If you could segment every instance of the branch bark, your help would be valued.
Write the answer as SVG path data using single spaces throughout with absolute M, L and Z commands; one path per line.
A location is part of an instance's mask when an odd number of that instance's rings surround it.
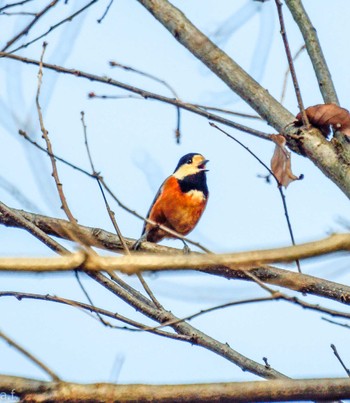
M 93 402 L 109 401 L 128 402 L 135 401 L 140 402 L 151 401 L 174 402 L 189 402 L 193 401 L 210 402 L 216 401 L 225 402 L 238 402 L 242 403 L 256 401 L 293 401 L 343 399 L 350 398 L 350 380 L 346 378 L 327 379 L 277 380 L 248 382 L 170 385 L 146 385 L 142 384 L 124 385 L 119 385 L 104 383 L 88 384 L 48 382 L 32 379 L 12 376 L 0 375 L 0 390 L 5 393 L 19 397 L 24 401 L 39 402 L 58 401 Z
M 261 265 L 256 267 L 231 269 L 225 266 L 216 265 L 213 267 L 201 267 L 199 271 L 229 279 L 239 279 L 249 281 L 253 280 L 245 271 L 250 272 L 260 280 L 264 282 L 304 293 L 315 295 L 335 300 L 342 303 L 350 304 L 350 287 L 345 285 L 308 275 L 298 273 L 265 265 Z M 75 236 L 71 236 L 78 228 L 85 242 L 89 242 L 89 245 L 121 253 L 123 252 L 123 247 L 117 235 L 101 229 L 77 225 L 74 229 L 70 222 L 64 220 L 31 213 L 20 210 L 11 209 L 16 215 L 16 217 L 21 216 L 25 219 L 25 223 L 32 223 L 45 234 L 56 236 L 63 239 L 74 240 Z M 142 251 L 154 254 L 163 254 L 183 256 L 183 251 L 178 249 L 147 242 L 142 242 L 141 247 Z M 19 221 L 13 219 L 8 215 L 0 212 L 0 223 L 10 227 L 15 227 L 26 228 L 20 226 Z M 135 239 L 125 238 L 128 247 L 131 249 L 135 242 Z

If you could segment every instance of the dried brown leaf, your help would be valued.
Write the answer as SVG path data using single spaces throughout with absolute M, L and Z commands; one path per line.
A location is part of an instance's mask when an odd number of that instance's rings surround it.
M 285 147 L 286 143 L 286 139 L 282 135 L 278 134 L 279 135 L 270 135 L 271 139 L 275 142 L 276 146 L 271 161 L 271 169 L 280 184 L 286 188 L 292 182 L 300 178 L 296 176 L 292 173 L 291 166 L 291 155 L 289 151 Z
M 346 135 L 350 137 L 350 115 L 349 111 L 344 108 L 342 108 L 335 104 L 321 104 L 309 107 L 305 111 L 310 122 L 314 126 L 320 129 L 325 136 L 329 136 L 331 127 L 335 131 L 339 130 Z M 301 123 L 301 112 L 295 118 Z

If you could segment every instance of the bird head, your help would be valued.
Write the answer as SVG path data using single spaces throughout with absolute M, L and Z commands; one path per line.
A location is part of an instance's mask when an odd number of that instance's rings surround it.
M 176 168 L 173 174 L 174 177 L 180 180 L 186 177 L 191 175 L 195 175 L 201 172 L 207 172 L 206 165 L 209 160 L 206 160 L 201 154 L 195 153 L 190 153 L 185 155 L 180 159 Z

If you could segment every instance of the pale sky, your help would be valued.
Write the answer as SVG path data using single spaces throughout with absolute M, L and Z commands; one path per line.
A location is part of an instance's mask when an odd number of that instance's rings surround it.
M 131 99 L 108 100 L 88 99 L 87 94 L 92 91 L 100 95 L 126 95 L 126 91 L 44 70 L 42 97 L 45 121 L 55 153 L 80 166 L 89 169 L 79 112 L 84 110 L 90 146 L 96 167 L 121 200 L 131 208 L 145 215 L 160 184 L 174 169 L 180 157 L 189 152 L 199 152 L 209 159 L 208 183 L 210 194 L 208 206 L 199 224 L 189 236 L 217 253 L 291 245 L 279 194 L 274 184 L 269 185 L 256 175 L 266 174 L 263 167 L 242 148 L 209 125 L 207 120 L 185 111 L 181 113 L 181 145 L 175 143 L 176 112 L 173 107 L 154 101 Z M 76 309 L 42 301 L 18 301 L 13 298 L 0 298 L 1 328 L 55 370 L 64 380 L 81 382 L 112 381 L 123 383 L 167 383 L 246 380 L 257 379 L 224 359 L 200 348 L 153 335 L 106 329 L 96 320 Z M 126 83 L 168 96 L 173 96 L 163 85 L 129 72 L 110 68 L 109 61 L 114 60 L 159 77 L 172 86 L 181 100 L 248 112 L 252 112 L 162 27 L 137 1 L 118 0 L 114 2 L 104 22 L 97 24 L 109 1 L 98 2 L 84 14 L 48 35 L 45 61 L 103 76 L 107 75 Z M 271 302 L 263 304 L 235 307 L 211 313 L 193 320 L 191 324 L 259 363 L 266 356 L 273 367 L 291 377 L 341 377 L 346 376 L 329 347 L 333 342 L 349 365 L 349 330 L 322 321 L 321 315 L 283 302 Z M 37 212 L 63 218 L 47 158 L 18 137 L 18 129 L 26 130 L 29 135 L 40 140 L 35 100 L 38 68 L 2 59 L 0 73 L 1 92 L 0 107 L 2 122 L 0 133 L 2 148 L 0 187 L 1 200 L 9 206 L 33 211 L 32 207 L 8 192 L 6 183 L 11 183 L 37 207 Z M 221 43 L 227 53 L 251 72 L 272 95 L 280 99 L 286 65 L 274 2 L 256 3 L 247 0 L 233 1 L 173 1 L 206 34 L 213 33 L 225 22 L 227 40 Z M 295 175 L 304 174 L 304 180 L 292 183 L 286 192 L 289 211 L 297 243 L 319 239 L 334 231 L 344 230 L 340 222 L 350 216 L 348 198 L 308 160 L 293 153 L 292 164 Z M 151 287 L 164 306 L 180 317 L 217 304 L 266 294 L 257 285 L 225 280 L 196 273 L 168 274 L 147 277 Z M 318 33 L 342 106 L 349 109 L 350 81 L 348 77 L 349 55 L 347 51 L 349 3 L 343 0 L 333 2 L 310 0 L 304 3 Z M 60 163 L 58 167 L 68 202 L 79 223 L 113 231 L 96 183 Z M 54 295 L 86 301 L 73 275 L 27 275 L 1 274 L 1 291 L 21 291 Z M 52 256 L 51 252 L 37 240 L 20 230 L 0 227 L 0 256 Z M 0 373 L 47 379 L 45 374 L 0 340 Z M 349 283 L 346 256 L 302 263 L 302 270 L 306 273 L 344 283 Z M 295 63 L 305 105 L 314 105 L 322 101 L 307 54 L 303 53 Z M 85 277 L 84 283 L 96 305 L 137 319 L 144 320 L 130 308 Z M 24 43 L 34 38 L 87 2 L 80 0 L 60 5 L 18 43 Z M 223 128 L 246 145 L 268 164 L 273 152 L 273 144 L 229 128 Z M 142 222 L 111 203 L 124 236 L 139 238 Z M 15 17 L 1 16 L 3 41 L 13 37 L 25 24 L 22 16 Z M 290 44 L 293 54 L 301 47 L 302 38 L 284 6 Z M 285 106 L 296 114 L 299 108 L 289 79 Z M 41 40 L 19 53 L 38 60 L 41 54 Z M 305 300 L 345 311 L 345 306 L 308 296 Z M 264 124 L 238 118 L 233 120 L 269 132 L 274 132 Z M 46 2 L 28 3 L 26 10 L 42 8 Z M 166 241 L 166 245 L 182 248 L 180 241 Z M 135 278 L 126 278 L 133 286 L 139 287 Z

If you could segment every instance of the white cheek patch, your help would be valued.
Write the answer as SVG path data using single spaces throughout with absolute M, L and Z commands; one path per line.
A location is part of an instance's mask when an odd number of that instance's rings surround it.
M 198 168 L 192 165 L 183 165 L 172 175 L 179 180 L 181 180 L 185 178 L 187 176 L 195 174 L 199 172 Z
M 195 190 L 195 189 L 185 193 L 192 198 L 197 201 L 202 201 L 206 200 L 206 198 L 203 192 L 198 190 Z

